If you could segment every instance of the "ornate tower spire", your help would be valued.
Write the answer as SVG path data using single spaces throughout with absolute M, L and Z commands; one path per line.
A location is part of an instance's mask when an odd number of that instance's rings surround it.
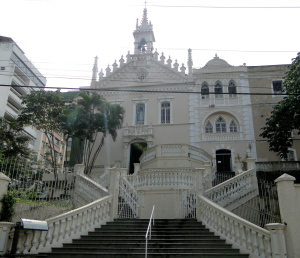
M 144 8 L 143 15 L 140 26 L 136 25 L 136 29 L 133 33 L 135 39 L 134 46 L 134 54 L 152 53 L 153 49 L 153 42 L 155 42 L 152 23 L 148 21 L 147 10 L 147 8 Z

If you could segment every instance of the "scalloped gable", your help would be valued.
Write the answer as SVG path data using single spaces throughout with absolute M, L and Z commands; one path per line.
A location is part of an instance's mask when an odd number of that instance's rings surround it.
M 169 58 L 166 65 L 163 58 L 161 61 L 155 60 L 155 57 L 146 54 L 142 55 L 132 55 L 130 60 L 127 60 L 127 63 L 120 63 L 119 69 L 115 61 L 113 65 L 113 71 L 109 68 L 106 69 L 106 77 L 100 77 L 95 86 L 96 88 L 111 87 L 137 87 L 160 84 L 180 83 L 184 83 L 189 81 L 185 73 L 186 67 L 181 67 L 180 73 L 178 70 L 178 66 L 177 61 L 174 65 L 174 68 L 171 67 L 172 60 Z

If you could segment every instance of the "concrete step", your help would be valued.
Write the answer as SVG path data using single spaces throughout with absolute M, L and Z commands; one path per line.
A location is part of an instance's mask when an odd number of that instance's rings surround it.
M 187 257 L 208 258 L 241 258 L 249 257 L 248 255 L 240 254 L 238 249 L 233 249 L 231 245 L 226 244 L 225 241 L 216 236 L 202 225 L 194 219 L 188 219 L 184 220 L 156 220 L 151 233 L 151 240 L 148 240 L 148 258 L 154 257 L 159 258 Z M 108 223 L 85 236 L 75 240 L 69 244 L 64 244 L 62 248 L 53 248 L 51 253 L 41 253 L 47 257 L 64 258 L 74 257 L 76 258 L 87 257 L 91 258 L 96 257 L 137 257 L 145 257 L 145 236 L 149 220 L 127 219 L 119 219 L 114 222 Z
M 140 253 L 121 253 L 117 254 L 107 253 L 91 253 L 79 254 L 75 252 L 67 253 L 60 253 L 56 252 L 58 253 L 49 253 L 48 252 L 47 257 L 60 258 L 85 258 L 89 257 L 94 258 L 98 257 L 111 258 L 133 257 L 136 258 L 145 258 L 145 254 L 144 252 Z M 249 255 L 241 254 L 231 254 L 209 253 L 211 254 L 195 253 L 176 254 L 172 253 L 148 253 L 148 258 L 183 258 L 187 257 L 192 258 L 245 258 L 249 257 Z
M 141 248 L 125 248 L 127 247 L 114 248 L 102 247 L 104 248 L 96 247 L 83 247 L 83 248 L 75 246 L 71 246 L 73 247 L 53 248 L 52 249 L 52 253 L 57 253 L 55 252 L 64 253 L 68 253 L 72 252 L 81 253 L 132 253 L 138 253 L 145 252 L 145 246 Z M 199 248 L 194 247 L 194 248 L 189 247 L 188 249 L 186 248 L 152 248 L 148 247 L 148 252 L 153 253 L 182 253 L 180 254 L 189 253 L 205 253 L 203 254 L 212 253 L 216 253 L 221 252 L 219 253 L 226 254 L 239 253 L 238 249 L 227 248 L 217 247 L 217 246 L 212 248 L 208 247 Z

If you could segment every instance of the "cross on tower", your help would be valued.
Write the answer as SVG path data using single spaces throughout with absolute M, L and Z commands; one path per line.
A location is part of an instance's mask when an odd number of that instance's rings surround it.
M 145 1 L 145 7 L 146 9 L 146 4 L 149 2 Z

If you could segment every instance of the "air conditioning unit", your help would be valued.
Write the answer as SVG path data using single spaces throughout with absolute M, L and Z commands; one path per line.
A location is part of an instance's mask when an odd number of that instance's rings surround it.
M 208 106 L 211 107 L 212 107 L 212 108 L 216 106 L 213 104 Z

